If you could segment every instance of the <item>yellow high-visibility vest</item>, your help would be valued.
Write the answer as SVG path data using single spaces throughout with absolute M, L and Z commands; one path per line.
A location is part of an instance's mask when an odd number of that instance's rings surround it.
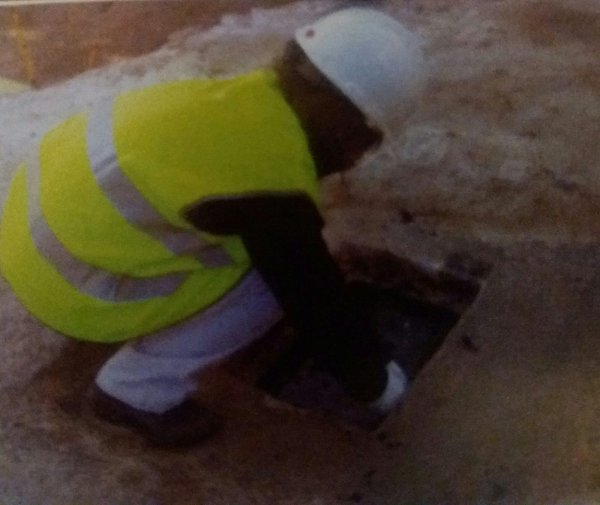
M 207 308 L 235 286 L 251 265 L 239 236 L 219 237 L 197 232 L 181 213 L 187 208 L 207 199 L 231 198 L 261 192 L 304 192 L 317 202 L 318 182 L 307 139 L 294 112 L 284 99 L 273 71 L 258 71 L 228 80 L 185 80 L 156 85 L 126 93 L 72 117 L 52 129 L 18 169 L 6 201 L 0 229 L 0 268 L 19 298 L 32 314 L 49 326 L 69 336 L 91 341 L 114 342 L 133 338 L 167 327 Z

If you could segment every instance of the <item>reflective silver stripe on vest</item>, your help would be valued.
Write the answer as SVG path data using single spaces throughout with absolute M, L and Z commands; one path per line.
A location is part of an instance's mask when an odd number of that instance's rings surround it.
M 188 274 L 182 273 L 176 273 L 148 278 L 140 278 L 116 274 L 100 269 L 81 261 L 72 255 L 57 238 L 50 228 L 41 210 L 40 197 L 40 170 L 38 153 L 30 153 L 25 161 L 27 174 L 28 216 L 30 231 L 33 241 L 41 255 L 72 285 L 79 291 L 104 301 L 115 302 L 140 301 L 163 296 L 170 296 L 185 280 Z
M 225 249 L 205 243 L 197 234 L 173 225 L 153 207 L 125 174 L 119 164 L 115 150 L 112 122 L 112 102 L 106 102 L 92 109 L 88 119 L 87 142 L 88 155 L 97 183 L 112 204 L 130 224 L 156 239 L 175 255 L 192 255 L 208 268 L 215 268 L 232 265 L 233 261 Z

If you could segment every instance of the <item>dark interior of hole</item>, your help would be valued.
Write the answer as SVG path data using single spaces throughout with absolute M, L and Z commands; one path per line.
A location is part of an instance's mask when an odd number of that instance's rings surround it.
M 353 250 L 342 264 L 350 283 L 352 293 L 371 316 L 379 332 L 391 348 L 393 357 L 404 369 L 410 380 L 414 379 L 441 346 L 449 332 L 478 293 L 483 276 L 489 272 L 489 268 L 472 268 L 473 259 L 467 258 L 467 266 L 455 256 L 438 270 L 432 272 L 403 258 L 398 258 L 388 253 Z M 254 378 L 249 379 L 272 396 L 296 406 L 321 411 L 335 416 L 351 424 L 366 428 L 374 428 L 382 420 L 367 409 L 347 401 L 339 387 L 327 373 L 302 353 L 302 346 L 296 344 L 291 331 L 282 325 L 258 346 L 246 354 L 243 360 L 246 364 L 252 361 L 255 368 Z
M 354 288 L 373 319 L 375 326 L 391 349 L 393 357 L 402 367 L 410 379 L 414 379 L 419 372 L 442 344 L 447 334 L 460 318 L 460 314 L 456 311 L 433 304 L 425 300 L 421 300 L 389 288 L 383 288 L 367 283 L 354 283 Z

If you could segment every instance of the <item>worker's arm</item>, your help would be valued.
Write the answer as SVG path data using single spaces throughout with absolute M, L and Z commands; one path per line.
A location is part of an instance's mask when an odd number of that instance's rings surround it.
M 305 194 L 294 193 L 283 195 L 265 195 L 206 201 L 187 211 L 187 218 L 200 230 L 214 234 L 240 235 L 254 265 L 274 294 L 292 325 L 306 342 L 313 353 L 324 359 L 350 395 L 369 402 L 379 396 L 386 383 L 385 360 L 379 339 L 365 314 L 348 293 L 342 276 L 328 250 L 321 233 L 323 221 L 318 210 Z

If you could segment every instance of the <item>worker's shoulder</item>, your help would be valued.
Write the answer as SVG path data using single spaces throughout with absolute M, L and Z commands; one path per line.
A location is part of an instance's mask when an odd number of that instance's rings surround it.
M 120 101 L 142 102 L 147 108 L 158 103 L 152 99 L 161 98 L 167 98 L 172 102 L 189 98 L 202 101 L 222 102 L 247 95 L 259 98 L 259 94 L 280 96 L 281 93 L 276 73 L 272 69 L 265 68 L 231 76 L 201 76 L 190 78 L 175 79 L 154 83 L 124 91 L 117 96 Z
M 138 124 L 142 118 L 148 124 L 165 121 L 176 117 L 185 118 L 199 125 L 205 124 L 215 128 L 222 123 L 228 130 L 253 128 L 255 135 L 267 135 L 277 137 L 299 129 L 296 114 L 286 100 L 280 88 L 276 73 L 269 69 L 260 69 L 255 71 L 230 77 L 181 79 L 158 83 L 127 91 L 119 95 L 114 104 L 113 112 L 125 120 L 135 118 Z

